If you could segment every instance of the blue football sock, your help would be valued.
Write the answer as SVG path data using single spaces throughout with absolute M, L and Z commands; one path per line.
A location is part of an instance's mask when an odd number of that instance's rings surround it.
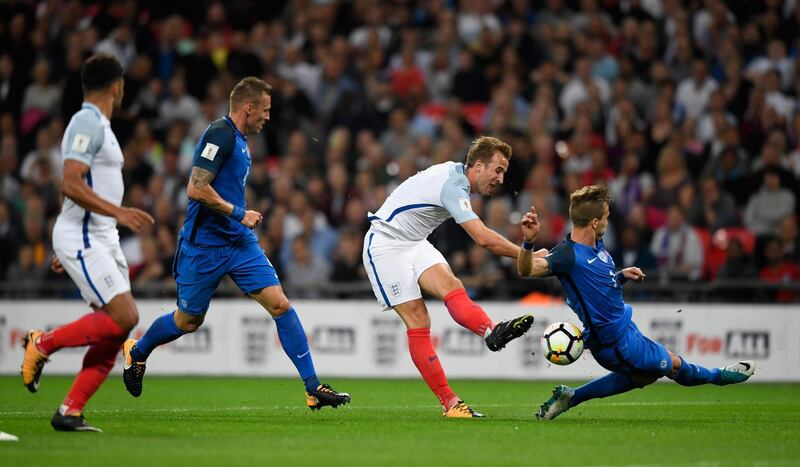
M 315 391 L 320 384 L 316 374 L 306 334 L 293 307 L 288 312 L 274 318 L 276 325 L 278 334 L 282 347 L 294 364 L 304 382 L 307 392 Z
M 184 334 L 185 332 L 179 329 L 176 324 L 173 313 L 171 312 L 161 316 L 154 321 L 147 330 L 142 338 L 136 344 L 132 350 L 131 355 L 134 361 L 144 362 L 156 347 L 175 340 Z
M 719 385 L 721 378 L 721 370 L 717 368 L 710 369 L 697 365 L 688 363 L 681 357 L 681 366 L 678 371 L 672 379 L 679 384 L 685 386 L 693 386 L 707 384 L 714 384 Z
M 638 387 L 633 382 L 629 376 L 623 373 L 613 372 L 605 376 L 591 381 L 575 389 L 575 394 L 571 399 L 569 405 L 573 407 L 588 400 L 598 398 L 602 398 L 626 392 Z

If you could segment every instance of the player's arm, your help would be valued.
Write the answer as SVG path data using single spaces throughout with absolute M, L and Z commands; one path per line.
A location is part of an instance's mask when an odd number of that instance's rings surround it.
M 495 231 L 487 227 L 472 209 L 470 199 L 469 183 L 466 177 L 462 175 L 453 175 L 443 185 L 440 195 L 441 204 L 453 217 L 456 222 L 465 230 L 475 243 L 496 255 L 516 258 L 521 248 Z
M 535 207 L 531 207 L 531 211 L 524 215 L 520 223 L 523 234 L 524 243 L 517 257 L 517 263 L 518 273 L 523 277 L 543 277 L 551 274 L 550 264 L 544 257 L 549 253 L 545 251 L 543 255 L 533 251 L 535 241 L 538 236 L 540 226 L 536 212 Z
M 123 225 L 135 231 L 139 230 L 146 222 L 154 223 L 154 219 L 147 213 L 138 209 L 117 206 L 101 197 L 87 184 L 90 168 L 93 160 L 103 144 L 105 131 L 102 125 L 93 115 L 78 113 L 74 118 L 65 136 L 67 148 L 63 156 L 63 176 L 60 190 L 61 194 L 88 211 L 115 218 L 119 224 Z
M 236 206 L 221 197 L 211 185 L 223 163 L 232 153 L 234 146 L 233 136 L 224 130 L 212 130 L 206 132 L 204 144 L 197 146 L 203 148 L 195 155 L 194 163 L 187 189 L 187 197 L 198 202 L 208 209 L 218 214 L 230 217 L 250 228 L 255 227 L 262 219 L 262 215 L 255 211 L 246 211 L 244 207 Z
M 83 208 L 102 215 L 114 217 L 118 223 L 127 227 L 134 231 L 138 231 L 145 223 L 153 224 L 154 220 L 149 214 L 139 209 L 114 205 L 101 197 L 86 184 L 85 178 L 90 169 L 88 165 L 76 160 L 68 159 L 64 161 L 63 178 L 61 186 L 61 193 Z
M 643 282 L 646 276 L 638 267 L 630 267 L 619 271 L 616 274 L 616 280 L 620 285 L 624 285 L 628 280 L 632 280 L 636 282 Z
M 485 225 L 478 217 L 460 224 L 463 228 L 475 242 L 478 245 L 488 250 L 495 255 L 504 256 L 512 258 L 516 258 L 521 248 Z

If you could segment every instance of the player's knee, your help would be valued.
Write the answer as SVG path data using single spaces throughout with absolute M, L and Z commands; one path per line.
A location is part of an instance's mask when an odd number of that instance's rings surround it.
M 288 312 L 292 308 L 290 303 L 288 299 L 285 294 L 281 294 L 273 303 L 268 304 L 267 309 L 270 314 L 274 317 L 280 316 Z
M 204 315 L 190 315 L 179 310 L 175 312 L 174 317 L 175 323 L 178 329 L 185 333 L 193 333 L 201 326 L 204 321 Z
M 643 388 L 653 383 L 659 379 L 658 377 L 650 375 L 630 375 L 631 380 L 636 388 Z
M 409 329 L 430 328 L 430 317 L 424 305 L 407 310 L 403 313 L 403 317 Z

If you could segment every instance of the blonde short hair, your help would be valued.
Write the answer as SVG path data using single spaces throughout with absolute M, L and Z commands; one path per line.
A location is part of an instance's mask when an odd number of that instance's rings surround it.
M 606 206 L 611 203 L 611 198 L 605 185 L 594 185 L 592 186 L 586 186 L 575 191 L 571 194 L 570 199 L 569 215 L 574 227 L 585 227 L 594 219 L 598 219 L 604 216 Z
M 496 138 L 488 136 L 482 136 L 472 141 L 467 154 L 467 166 L 472 167 L 478 161 L 482 161 L 485 165 L 491 160 L 495 152 L 499 151 L 506 159 L 510 159 L 512 154 L 512 149 L 508 144 Z

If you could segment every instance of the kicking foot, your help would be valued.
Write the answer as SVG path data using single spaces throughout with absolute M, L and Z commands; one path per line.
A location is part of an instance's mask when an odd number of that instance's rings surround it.
M 134 397 L 139 397 L 142 392 L 142 382 L 146 367 L 146 362 L 134 362 L 132 357 L 131 352 L 137 342 L 135 339 L 127 339 L 123 345 L 122 353 L 123 357 L 123 381 L 128 392 Z
M 746 361 L 741 361 L 735 364 L 722 368 L 721 369 L 720 385 L 724 385 L 740 383 L 747 381 L 754 373 L 755 367 L 755 362 L 751 360 Z
M 535 416 L 540 420 L 552 420 L 562 413 L 566 412 L 569 408 L 569 402 L 574 395 L 575 392 L 573 388 L 564 385 L 560 385 L 554 388 L 552 397 L 542 404 Z
M 481 418 L 485 417 L 485 415 L 474 410 L 466 403 L 460 400 L 448 410 L 443 413 L 444 418 Z
M 96 432 L 103 433 L 102 429 L 92 426 L 86 422 L 82 414 L 72 415 L 63 415 L 57 410 L 51 419 L 51 424 L 56 431 L 68 431 L 91 432 Z
M 43 333 L 41 330 L 30 330 L 23 340 L 24 356 L 21 368 L 21 373 L 24 384 L 30 392 L 35 393 L 38 389 L 41 375 L 43 367 L 48 360 L 47 356 L 40 352 L 36 346 L 36 342 Z
M 523 335 L 530 329 L 534 321 L 534 316 L 527 314 L 511 320 L 498 323 L 491 332 L 485 339 L 487 346 L 490 350 L 495 352 L 504 348 L 510 341 Z
M 326 384 L 320 384 L 314 392 L 306 392 L 307 406 L 312 410 L 319 410 L 326 405 L 334 408 L 349 403 L 351 399 L 350 395 L 344 392 L 340 393 L 331 388 L 331 386 Z

